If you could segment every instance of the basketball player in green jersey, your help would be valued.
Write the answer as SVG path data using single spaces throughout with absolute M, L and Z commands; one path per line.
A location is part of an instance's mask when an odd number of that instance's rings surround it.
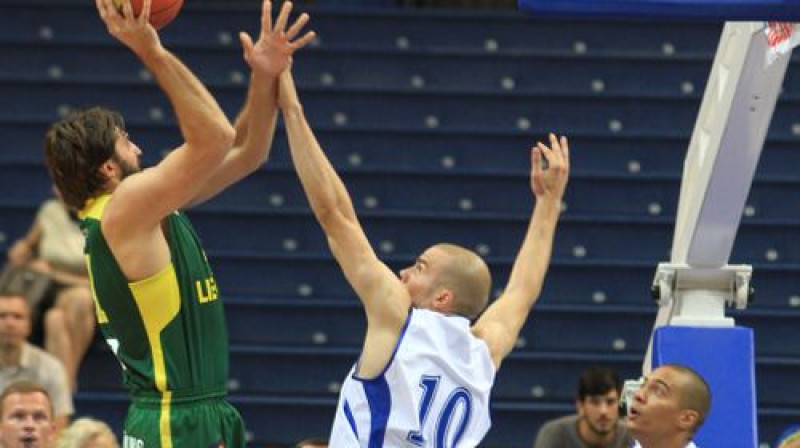
M 270 1 L 263 2 L 260 34 L 255 43 L 245 32 L 240 34 L 244 57 L 251 69 L 251 81 L 244 107 L 233 127 L 211 95 L 193 73 L 162 45 L 154 28 L 148 22 L 152 1 L 145 0 L 141 14 L 135 17 L 129 0 L 125 0 L 121 11 L 115 8 L 111 0 L 96 0 L 97 8 L 110 33 L 133 51 L 151 72 L 172 103 L 185 143 L 170 153 L 155 167 L 139 170 L 140 149 L 130 140 L 120 114 L 98 107 L 79 111 L 52 126 L 45 138 L 46 165 L 66 204 L 81 212 L 86 240 L 86 255 L 100 328 L 123 367 L 123 379 L 133 398 L 124 427 L 124 447 L 145 448 L 245 447 L 243 423 L 237 411 L 225 401 L 228 366 L 228 343 L 220 292 L 199 241 L 180 209 L 208 199 L 260 166 L 268 156 L 275 125 L 277 77 L 290 62 L 292 53 L 314 38 L 313 32 L 299 35 L 309 16 L 303 14 L 287 28 L 291 4 L 284 3 L 273 27 Z

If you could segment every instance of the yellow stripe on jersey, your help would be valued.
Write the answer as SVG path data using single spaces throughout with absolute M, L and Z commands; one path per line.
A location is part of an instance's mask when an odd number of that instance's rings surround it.
M 96 294 L 93 277 L 93 272 L 91 266 L 91 258 L 88 254 L 85 256 L 88 273 L 90 289 L 94 304 L 95 304 L 97 320 L 99 324 L 105 324 L 109 322 L 107 315 L 101 307 L 98 299 Z
M 104 194 L 95 198 L 88 200 L 86 205 L 83 209 L 79 211 L 78 215 L 80 219 L 91 218 L 96 220 L 100 220 L 106 205 L 111 198 L 111 194 Z
M 165 359 L 161 342 L 161 333 L 172 320 L 178 315 L 180 308 L 180 293 L 174 265 L 170 263 L 167 267 L 155 275 L 140 281 L 129 284 L 144 324 L 151 350 L 156 387 L 162 394 L 160 423 L 162 448 L 172 448 L 170 422 L 170 411 L 171 393 L 168 389 Z
M 89 218 L 97 220 L 100 220 L 106 205 L 111 198 L 111 194 L 105 194 L 89 200 L 83 210 L 79 211 L 79 217 L 82 219 Z M 91 292 L 95 305 L 98 323 L 103 324 L 108 323 L 108 319 L 97 298 L 94 284 L 92 267 L 91 266 L 91 260 L 88 254 L 86 256 L 86 263 L 89 277 L 89 281 Z
M 170 417 L 171 391 L 164 391 L 162 394 L 160 420 L 159 418 L 159 423 L 161 439 L 161 448 L 173 448 L 171 434 Z

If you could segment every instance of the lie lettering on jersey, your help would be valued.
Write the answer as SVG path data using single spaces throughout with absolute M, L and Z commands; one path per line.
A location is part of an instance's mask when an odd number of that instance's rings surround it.
M 123 434 L 123 448 L 144 448 L 144 441 L 126 434 Z
M 218 299 L 218 290 L 217 285 L 214 278 L 210 276 L 203 281 L 196 281 L 195 283 L 197 295 L 198 299 L 201 304 L 210 302 L 214 301 Z

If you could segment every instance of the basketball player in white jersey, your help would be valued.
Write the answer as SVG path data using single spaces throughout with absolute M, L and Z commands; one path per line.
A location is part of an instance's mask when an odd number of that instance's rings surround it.
M 491 286 L 490 273 L 484 261 L 472 251 L 449 244 L 434 245 L 421 254 L 414 265 L 402 270 L 399 277 L 378 259 L 357 219 L 352 202 L 345 187 L 322 151 L 305 118 L 289 71 L 280 76 L 279 98 L 294 164 L 313 211 L 326 235 L 333 254 L 364 306 L 367 318 L 367 331 L 361 355 L 343 384 L 330 440 L 331 448 L 416 447 L 448 448 L 477 446 L 490 427 L 489 398 L 496 371 L 512 348 L 533 304 L 539 295 L 550 257 L 554 233 L 569 172 L 568 140 L 550 134 L 549 146 L 539 143 L 532 149 L 531 187 L 536 197 L 536 203 L 526 236 L 515 262 L 505 292 L 486 309 Z

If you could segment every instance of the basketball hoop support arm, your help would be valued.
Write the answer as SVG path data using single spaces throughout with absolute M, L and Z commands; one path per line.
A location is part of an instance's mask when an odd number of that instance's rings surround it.
M 693 132 L 685 162 L 670 262 L 659 264 L 652 285 L 652 295 L 660 306 L 653 329 L 669 325 L 719 327 L 734 326 L 733 318 L 725 317 L 725 304 L 744 310 L 752 294 L 750 284 L 751 266 L 728 266 L 728 262 L 744 207 L 791 54 L 791 50 L 768 63 L 769 48 L 764 22 L 727 22 L 723 30 Z M 645 374 L 651 369 L 652 336 L 643 365 Z

